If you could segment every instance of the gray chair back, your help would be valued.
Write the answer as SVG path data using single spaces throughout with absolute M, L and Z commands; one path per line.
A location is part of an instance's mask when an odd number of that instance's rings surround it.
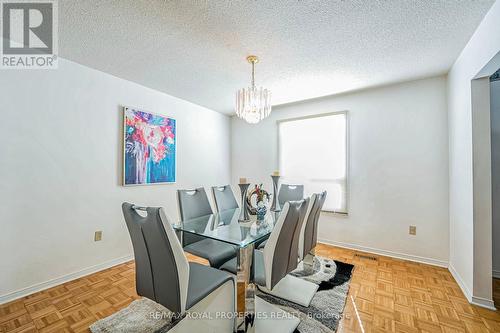
M 298 248 L 293 246 L 297 231 L 303 211 L 306 207 L 304 199 L 301 201 L 296 201 L 286 202 L 266 244 L 263 251 L 265 276 L 266 280 L 266 287 L 270 290 L 283 278 L 297 266 L 297 260 Z M 290 259 L 291 257 L 295 258 L 295 263 L 292 263 Z
M 235 197 L 230 185 L 225 185 L 223 186 L 218 186 L 212 187 L 212 192 L 216 208 L 218 212 L 226 211 L 227 210 L 234 209 L 238 208 L 238 204 Z
M 300 209 L 299 221 L 296 225 L 294 233 L 292 240 L 291 249 L 291 253 L 289 257 L 289 265 L 287 270 L 292 271 L 297 268 L 298 264 L 298 255 L 300 236 L 302 228 L 306 221 L 308 208 L 310 203 L 311 198 L 308 197 L 304 199 Z
M 317 213 L 320 208 L 320 200 L 321 194 L 312 194 L 308 209 L 306 213 L 305 220 L 300 236 L 299 249 L 299 259 L 302 259 L 312 250 L 314 241 L 313 242 L 315 226 L 315 221 Z
M 311 248 L 309 251 L 315 248 L 317 244 L 317 239 L 318 239 L 317 235 L 318 227 L 318 223 L 322 209 L 324 205 L 327 195 L 327 191 L 323 191 L 319 196 L 318 199 L 319 203 L 318 208 L 315 214 L 313 231 L 311 241 Z
M 300 185 L 282 184 L 279 191 L 278 196 L 278 200 L 282 208 L 285 203 L 285 202 L 292 201 L 298 201 L 303 199 L 304 195 L 304 186 Z
M 177 194 L 179 213 L 181 221 L 190 220 L 212 214 L 213 212 L 208 199 L 205 189 L 202 186 L 201 188 L 191 189 L 177 190 Z M 201 236 L 195 235 L 194 234 L 178 232 L 178 237 L 182 239 L 182 245 L 186 246 L 205 239 Z
M 129 203 L 122 203 L 122 209 L 132 242 L 134 251 L 136 270 L 136 288 L 138 295 L 148 298 L 164 306 L 175 313 L 180 314 L 185 313 L 189 278 L 189 264 L 172 227 L 165 215 L 162 208 L 155 208 L 149 207 L 140 209 L 145 211 L 147 215 L 142 216 L 136 212 L 137 207 Z
M 179 211 L 181 220 L 183 221 L 203 216 L 212 214 L 213 212 L 208 199 L 205 189 L 202 187 L 194 189 L 188 190 L 177 190 L 177 194 Z

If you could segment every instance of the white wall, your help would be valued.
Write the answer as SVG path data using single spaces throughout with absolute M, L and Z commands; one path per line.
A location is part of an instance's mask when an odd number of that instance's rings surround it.
M 226 116 L 159 92 L 65 60 L 60 60 L 58 70 L 1 71 L 0 76 L 0 132 L 2 136 L 0 172 L 2 179 L 0 187 L 0 273 L 0 303 L 34 289 L 22 290 L 27 287 L 83 270 L 90 271 L 132 255 L 131 243 L 121 211 L 121 202 L 128 201 L 144 205 L 163 206 L 171 220 L 178 219 L 174 191 L 180 187 L 208 186 L 230 182 L 230 119 Z M 178 184 L 129 187 L 121 187 L 122 149 L 121 139 L 122 117 L 121 108 L 124 104 L 177 118 Z M 103 241 L 93 242 L 94 230 L 103 230 Z
M 450 269 L 459 283 L 469 300 L 473 301 L 473 296 L 478 296 L 477 303 L 481 305 L 481 300 L 486 300 L 485 305 L 490 304 L 491 294 L 487 296 L 488 284 L 491 290 L 491 268 L 489 272 L 478 270 L 474 273 L 474 261 L 475 257 L 491 266 L 491 248 L 487 249 L 488 238 L 491 245 L 491 227 L 489 235 L 479 234 L 474 225 L 475 221 L 474 216 L 488 216 L 474 209 L 473 157 L 472 88 L 471 82 L 500 50 L 500 37 L 498 21 L 500 14 L 500 2 L 496 1 L 493 5 L 460 55 L 451 69 L 448 76 L 449 161 L 450 215 Z M 477 282 L 485 289 L 478 293 L 473 289 Z M 480 177 L 480 170 L 476 169 L 476 175 Z M 488 206 L 482 202 L 480 206 Z M 474 242 L 479 247 L 475 249 Z M 487 227 L 480 231 L 487 231 Z M 482 190 L 477 188 L 476 193 Z M 490 147 L 482 147 L 489 150 Z
M 350 165 L 349 172 L 349 217 L 344 217 L 324 213 L 320 220 L 319 238 L 330 243 L 360 248 L 376 252 L 443 265 L 447 266 L 449 249 L 448 230 L 448 149 L 446 89 L 446 77 L 438 77 L 298 103 L 274 108 L 270 117 L 257 125 L 248 125 L 236 117 L 232 118 L 232 180 L 235 185 L 239 177 L 247 177 L 252 182 L 264 182 L 271 190 L 270 175 L 278 167 L 277 140 L 277 120 L 327 112 L 349 110 Z M 417 236 L 409 236 L 408 231 L 409 225 L 417 225 Z
M 491 147 L 492 169 L 492 198 L 493 230 L 492 245 L 493 253 L 493 271 L 494 275 L 500 278 L 500 80 L 498 80 L 490 83 L 491 111 Z

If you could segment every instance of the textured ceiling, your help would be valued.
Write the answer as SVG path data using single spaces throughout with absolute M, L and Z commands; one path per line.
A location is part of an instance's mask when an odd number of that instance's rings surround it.
M 446 73 L 453 63 L 494 1 L 490 0 L 415 0 L 317 1 L 309 0 L 285 1 L 255 0 L 233 1 L 184 0 L 180 1 L 98 0 L 59 0 L 59 53 L 63 57 L 221 112 L 232 114 L 236 90 L 249 84 L 250 67 L 244 59 L 248 54 L 256 54 L 262 58 L 256 69 L 256 84 L 271 88 L 275 105 L 389 83 Z

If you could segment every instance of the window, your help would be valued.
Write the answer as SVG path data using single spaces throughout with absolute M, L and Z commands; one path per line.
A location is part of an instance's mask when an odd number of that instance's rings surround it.
M 284 120 L 278 122 L 279 140 L 279 166 L 283 184 L 303 184 L 305 189 L 305 195 L 309 195 L 326 190 L 328 194 L 322 210 L 343 213 L 347 213 L 347 112 L 338 112 L 308 117 Z

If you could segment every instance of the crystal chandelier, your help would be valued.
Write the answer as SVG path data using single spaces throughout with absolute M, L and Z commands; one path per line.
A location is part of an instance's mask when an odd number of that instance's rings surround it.
M 255 124 L 269 116 L 271 112 L 271 92 L 267 89 L 255 86 L 255 65 L 259 60 L 257 56 L 251 55 L 247 57 L 247 61 L 252 64 L 252 69 L 251 86 L 249 87 L 240 89 L 236 95 L 236 113 L 238 117 L 244 119 L 247 123 Z

